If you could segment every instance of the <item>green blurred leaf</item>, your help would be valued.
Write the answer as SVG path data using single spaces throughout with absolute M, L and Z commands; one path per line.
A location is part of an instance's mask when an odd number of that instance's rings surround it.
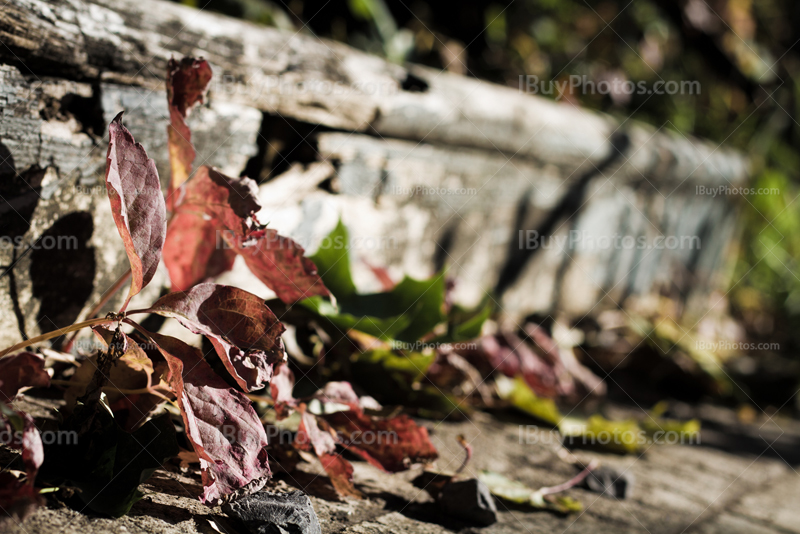
M 325 285 L 337 299 L 345 298 L 357 292 L 352 278 L 349 254 L 349 236 L 346 228 L 340 219 L 335 228 L 325 239 L 315 254 L 309 257 L 314 263 Z
M 498 394 L 500 398 L 507 401 L 516 408 L 536 418 L 556 426 L 560 424 L 562 417 L 555 403 L 552 399 L 542 398 L 538 397 L 530 388 L 521 376 L 517 376 L 513 380 L 501 375 L 496 378 L 496 383 Z
M 406 342 L 414 342 L 433 330 L 435 326 L 445 320 L 443 310 L 445 288 L 444 271 L 427 280 L 415 280 L 407 276 L 389 292 L 361 295 L 357 293 L 352 278 L 347 250 L 349 241 L 348 232 L 340 220 L 336 227 L 324 241 L 323 246 L 312 257 L 326 286 L 337 299 L 338 308 L 330 302 L 319 297 L 314 297 L 300 302 L 303 306 L 326 318 L 341 329 L 355 329 L 384 340 L 393 339 Z
M 583 510 L 582 504 L 578 501 L 567 496 L 545 495 L 541 490 L 534 490 L 517 481 L 511 479 L 499 473 L 488 471 L 481 471 L 478 475 L 479 480 L 485 483 L 493 495 L 507 501 L 536 508 L 549 510 L 564 514 L 572 512 L 579 512 Z

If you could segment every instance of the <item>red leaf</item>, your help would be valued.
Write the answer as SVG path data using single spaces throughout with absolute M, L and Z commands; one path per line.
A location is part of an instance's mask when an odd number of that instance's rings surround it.
M 48 387 L 50 383 L 50 378 L 44 368 L 44 358 L 40 355 L 29 352 L 22 352 L 0 359 L 0 402 L 11 402 L 22 387 Z
M 297 406 L 297 402 L 293 395 L 293 390 L 295 382 L 294 376 L 287 363 L 281 363 L 277 368 L 271 379 L 270 386 L 270 393 L 274 402 L 274 406 L 278 420 L 286 419 Z
M 363 494 L 355 488 L 353 481 L 353 466 L 339 454 L 336 453 L 336 440 L 330 431 L 321 430 L 318 425 L 319 420 L 315 415 L 308 412 L 305 404 L 300 404 L 298 410 L 302 415 L 295 442 L 295 447 L 301 450 L 313 450 L 321 462 L 333 485 L 339 495 L 362 498 Z
M 339 454 L 333 453 L 328 453 L 317 456 L 329 477 L 333 486 L 339 495 L 346 497 L 351 497 L 360 499 L 364 497 L 363 493 L 356 489 L 353 480 L 353 465 Z
M 276 230 L 264 228 L 250 233 L 246 240 L 229 242 L 233 249 L 243 257 L 249 269 L 285 303 L 290 303 L 314 296 L 328 296 L 329 294 L 318 274 L 315 264 L 304 256 L 304 249 L 292 239 L 279 235 Z
M 274 364 L 284 360 L 285 355 L 280 337 L 284 330 L 283 326 L 260 298 L 242 289 L 210 283 L 197 285 L 186 293 L 171 293 L 158 300 L 148 311 L 176 319 L 185 327 L 193 332 L 205 335 L 212 343 L 225 366 L 242 389 L 249 391 L 262 388 L 270 381 Z
M 247 177 L 238 178 L 226 176 L 213 167 L 201 166 L 190 181 L 186 183 L 178 193 L 179 209 L 205 215 L 209 219 L 215 220 L 220 230 L 227 229 L 240 239 L 244 239 L 254 227 L 253 215 L 262 208 L 258 198 L 258 188 L 255 181 Z
M 199 283 L 223 273 L 232 267 L 236 254 L 222 237 L 224 231 L 233 232 L 237 240 L 243 240 L 254 224 L 250 216 L 261 208 L 257 198 L 257 187 L 254 181 L 247 178 L 230 178 L 207 166 L 202 166 L 191 180 L 180 187 L 173 195 L 176 207 L 170 224 L 164 251 L 164 258 L 172 284 L 172 291 L 184 291 Z
M 258 189 L 255 181 L 247 177 L 235 178 L 229 177 L 210 167 L 204 166 L 199 168 L 194 177 L 177 191 L 175 217 L 170 227 L 170 236 L 165 258 L 173 283 L 173 290 L 187 290 L 191 285 L 226 271 L 232 263 L 230 255 L 234 252 L 242 255 L 251 271 L 285 302 L 290 303 L 315 295 L 325 296 L 329 294 L 320 278 L 312 261 L 305 257 L 303 248 L 291 239 L 281 236 L 275 230 L 259 227 L 253 217 L 261 208 L 257 195 Z M 217 252 L 220 259 L 204 264 L 203 259 L 213 257 L 212 242 L 217 250 L 227 245 L 233 252 Z
M 4 528 L 12 521 L 18 525 L 28 517 L 40 506 L 45 505 L 45 500 L 32 485 L 17 478 L 9 472 L 0 472 L 0 509 L 8 517 L 5 520 L 0 514 L 0 528 Z
M 323 418 L 336 430 L 342 445 L 352 452 L 360 456 L 372 464 L 390 472 L 398 472 L 408 469 L 412 463 L 426 463 L 436 459 L 439 455 L 430 440 L 426 429 L 416 424 L 410 417 L 403 415 L 387 419 L 380 419 L 368 416 L 360 410 L 351 410 L 324 415 Z
M 203 215 L 194 211 L 178 210 L 170 222 L 164 248 L 164 261 L 169 273 L 173 292 L 187 290 L 198 283 L 206 281 L 231 269 L 237 253 L 229 249 L 219 246 L 218 231 L 215 220 L 206 220 Z
M 204 492 L 200 500 L 211 507 L 232 499 L 261 489 L 271 475 L 267 457 L 267 437 L 263 426 L 247 397 L 240 392 L 228 386 L 222 378 L 215 374 L 203 358 L 199 350 L 173 338 L 147 332 L 148 336 L 154 341 L 169 364 L 171 385 L 176 395 L 184 422 L 187 436 L 200 459 Z
M 173 194 L 177 188 L 187 180 L 191 174 L 193 161 L 196 155 L 194 148 L 191 142 L 191 132 L 185 120 L 191 108 L 195 105 L 203 102 L 208 85 L 212 77 L 212 72 L 207 60 L 185 57 L 179 62 L 172 58 L 168 61 L 166 84 L 168 104 L 170 113 L 170 123 L 168 127 L 168 141 L 171 170 L 171 179 L 167 198 L 171 208 L 175 200 Z
M 154 160 L 148 158 L 145 150 L 122 124 L 120 112 L 109 126 L 109 142 L 105 181 L 114 219 L 131 265 L 132 277 L 129 294 L 120 311 L 125 310 L 131 297 L 140 292 L 152 279 L 159 263 L 166 233 L 166 209 Z
M 6 515 L 17 521 L 21 521 L 31 514 L 39 506 L 44 505 L 44 500 L 34 488 L 35 478 L 44 459 L 44 451 L 40 435 L 32 417 L 24 412 L 17 411 L 0 402 L 0 444 L 22 450 L 22 459 L 26 473 L 26 480 L 23 482 L 9 473 L 0 473 L 0 510 Z M 4 521 L 0 520 L 0 526 L 4 526 Z

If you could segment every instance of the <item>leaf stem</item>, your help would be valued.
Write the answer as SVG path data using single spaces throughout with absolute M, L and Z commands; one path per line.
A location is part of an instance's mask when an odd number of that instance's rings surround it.
M 1 351 L 0 352 L 0 358 L 1 358 L 13 352 L 34 344 L 54 338 L 88 327 L 112 323 L 118 319 L 113 318 L 96 318 L 81 322 L 34 337 L 23 341 Z
M 97 304 L 86 314 L 86 319 L 92 319 L 102 308 L 124 285 L 130 277 L 132 272 L 129 268 L 126 273 L 121 276 L 101 297 Z M 77 334 L 77 330 L 65 344 L 63 348 L 63 352 L 69 352 Z

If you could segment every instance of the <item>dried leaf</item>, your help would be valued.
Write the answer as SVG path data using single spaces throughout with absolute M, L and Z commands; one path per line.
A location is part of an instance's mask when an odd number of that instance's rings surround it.
M 419 425 L 406 415 L 383 419 L 368 416 L 359 409 L 333 413 L 322 416 L 336 431 L 341 444 L 352 452 L 360 456 L 373 465 L 389 472 L 397 472 L 405 470 L 415 463 L 427 463 L 435 460 L 439 455 L 430 441 L 427 430 Z
M 207 60 L 186 57 L 178 61 L 170 58 L 167 68 L 166 86 L 170 120 L 168 127 L 168 141 L 171 171 L 171 178 L 168 198 L 172 207 L 174 200 L 173 194 L 177 188 L 187 180 L 191 174 L 192 164 L 196 155 L 194 148 L 191 142 L 191 132 L 185 120 L 191 108 L 195 105 L 203 102 L 204 96 L 212 76 L 212 72 Z
M 318 425 L 320 419 L 308 412 L 305 405 L 301 404 L 298 409 L 301 414 L 301 420 L 294 446 L 300 450 L 313 450 L 319 459 L 330 479 L 332 484 L 339 495 L 357 498 L 363 498 L 363 494 L 355 488 L 353 481 L 353 466 L 339 454 L 336 453 L 336 440 L 332 432 L 320 429 Z
M 285 355 L 280 337 L 284 330 L 283 326 L 260 298 L 239 288 L 209 283 L 197 285 L 185 293 L 171 293 L 158 300 L 148 311 L 177 319 L 181 324 L 192 332 L 205 335 L 212 343 L 225 366 L 242 389 L 250 391 L 262 388 L 270 381 L 274 364 L 285 360 Z
M 197 284 L 213 278 L 231 269 L 236 256 L 235 251 L 221 245 L 222 241 L 219 237 L 219 230 L 214 219 L 206 219 L 203 214 L 192 210 L 178 209 L 171 220 L 164 247 L 164 261 L 169 273 L 172 292 L 185 291 Z
M 262 208 L 258 200 L 258 189 L 255 181 L 247 177 L 235 178 L 229 177 L 210 167 L 204 166 L 176 194 L 178 198 L 174 221 L 170 226 L 170 237 L 165 259 L 173 284 L 173 290 L 186 290 L 194 284 L 223 272 L 231 267 L 234 253 L 242 255 L 250 270 L 285 302 L 289 303 L 313 296 L 327 296 L 328 292 L 317 273 L 315 264 L 304 256 L 304 249 L 292 240 L 278 234 L 276 230 L 260 227 L 253 215 Z M 195 263 L 206 261 L 200 265 Z
M 40 435 L 31 416 L 23 412 L 17 411 L 0 402 L 0 443 L 9 447 L 22 450 L 22 459 L 26 473 L 26 480 L 23 482 L 9 473 L 0 473 L 0 509 L 5 516 L 17 521 L 22 521 L 28 516 L 39 506 L 44 505 L 44 500 L 34 488 L 34 482 L 38 471 L 44 460 L 44 451 Z M 4 524 L 3 518 L 0 514 L 0 527 Z
M 132 277 L 129 294 L 120 311 L 125 310 L 131 298 L 150 282 L 160 261 L 166 233 L 166 209 L 155 164 L 147 155 L 144 149 L 122 124 L 122 112 L 109 125 L 109 142 L 105 181 L 115 223 L 122 239 L 131 265 Z
M 478 475 L 478 479 L 485 483 L 489 488 L 491 493 L 495 496 L 514 503 L 541 509 L 546 509 L 560 513 L 580 512 L 583 508 L 580 502 L 565 496 L 557 496 L 546 493 L 549 488 L 542 488 L 538 490 L 534 490 L 521 483 L 496 472 L 483 471 Z
M 200 459 L 204 492 L 200 500 L 211 507 L 242 495 L 257 491 L 262 488 L 271 475 L 267 457 L 267 439 L 265 431 L 248 398 L 240 392 L 228 386 L 222 378 L 215 374 L 203 358 L 199 350 L 171 337 L 151 333 L 147 333 L 156 344 L 170 366 L 170 383 L 177 396 L 188 438 Z
M 247 240 L 241 243 L 233 242 L 231 244 L 235 251 L 243 257 L 247 265 L 254 275 L 277 294 L 283 302 L 290 303 L 316 296 L 328 296 L 328 292 L 318 274 L 316 265 L 304 255 L 304 249 L 292 239 L 279 235 L 276 230 L 265 228 L 250 233 Z
M 42 356 L 31 352 L 21 352 L 0 359 L 0 402 L 8 403 L 12 401 L 20 389 L 26 387 L 48 387 L 50 383 L 50 378 L 44 368 L 45 361 Z
M 270 386 L 270 392 L 273 400 L 277 418 L 279 420 L 286 419 L 297 406 L 297 402 L 293 395 L 293 390 L 295 382 L 295 378 L 287 363 L 283 363 L 278 365 L 271 379 Z

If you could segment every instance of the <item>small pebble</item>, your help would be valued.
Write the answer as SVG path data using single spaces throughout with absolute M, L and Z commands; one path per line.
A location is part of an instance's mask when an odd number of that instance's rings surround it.
M 248 495 L 231 503 L 225 504 L 222 509 L 229 515 L 242 521 L 252 534 L 321 534 L 320 524 L 307 495 L 301 491 L 295 491 L 288 493 L 272 493 L 263 491 Z

